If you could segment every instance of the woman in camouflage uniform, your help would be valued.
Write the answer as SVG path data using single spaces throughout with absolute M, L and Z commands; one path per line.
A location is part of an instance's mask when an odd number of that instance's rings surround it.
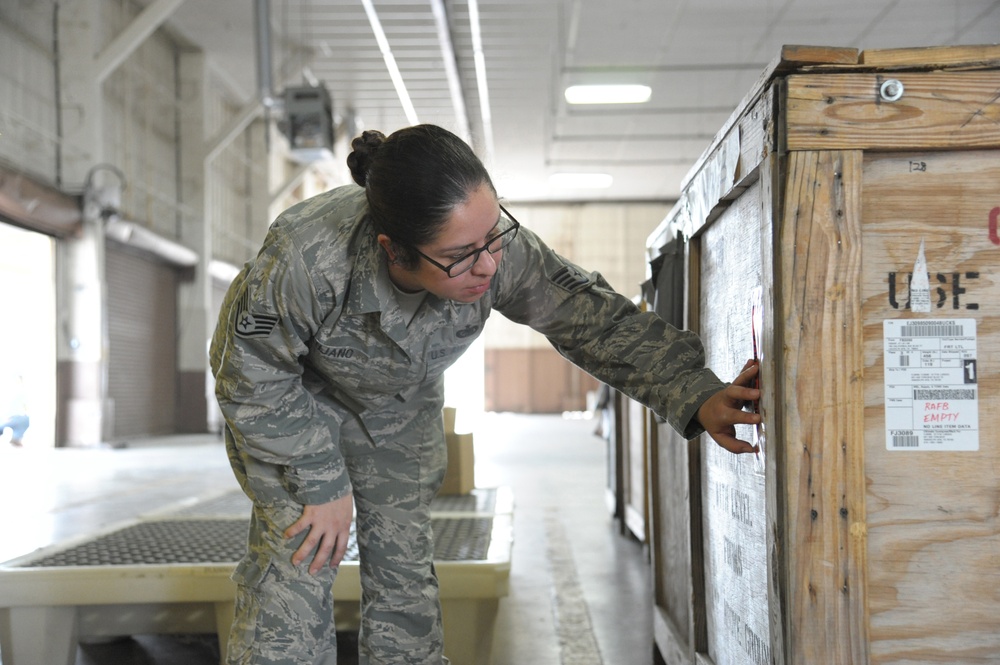
M 259 255 L 233 280 L 210 349 L 217 396 L 226 420 L 225 437 L 234 472 L 253 504 L 248 550 L 233 576 L 239 588 L 228 657 L 230 663 L 336 663 L 331 586 L 347 545 L 354 510 L 363 594 L 359 655 L 364 664 L 445 664 L 429 508 L 444 475 L 443 373 L 477 337 L 493 309 L 540 332 L 569 360 L 655 411 L 688 438 L 705 431 L 734 454 L 753 451 L 749 443 L 735 439 L 735 424 L 755 424 L 760 418 L 740 408 L 759 393 L 749 387 L 757 370 L 753 365 L 727 386 L 705 367 L 703 347 L 695 334 L 679 331 L 612 290 L 599 274 L 586 272 L 554 253 L 501 206 L 487 171 L 464 142 L 442 128 L 422 124 L 386 136 L 369 130 L 355 140 L 348 162 L 356 184 L 334 189 L 291 207 L 273 223 Z

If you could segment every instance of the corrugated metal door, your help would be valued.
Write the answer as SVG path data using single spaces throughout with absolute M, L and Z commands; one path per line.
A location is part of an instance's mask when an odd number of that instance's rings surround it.
M 144 257 L 113 243 L 108 243 L 106 254 L 106 277 L 108 288 L 109 355 L 108 393 L 114 404 L 112 441 L 120 441 L 127 438 L 170 434 L 175 431 L 176 353 L 176 317 L 177 271 L 168 265 Z

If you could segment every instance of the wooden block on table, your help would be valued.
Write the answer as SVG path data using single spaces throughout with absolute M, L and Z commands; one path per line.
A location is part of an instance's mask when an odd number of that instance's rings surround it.
M 444 425 L 444 429 L 446 433 L 455 433 L 455 427 L 457 412 L 456 408 L 452 407 L 444 407 L 443 411 Z
M 441 495 L 467 494 L 475 488 L 474 477 L 474 454 L 473 437 L 472 433 L 457 434 L 449 431 L 446 435 L 448 462 L 443 484 L 439 491 Z

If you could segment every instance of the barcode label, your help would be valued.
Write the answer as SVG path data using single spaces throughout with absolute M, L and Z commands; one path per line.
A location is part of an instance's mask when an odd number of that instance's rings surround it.
M 915 389 L 912 397 L 916 400 L 934 401 L 955 400 L 971 400 L 976 399 L 976 391 L 972 389 Z
M 899 448 L 903 447 L 908 448 L 914 448 L 919 446 L 919 437 L 915 435 L 893 435 L 891 439 L 892 447 Z
M 910 364 L 910 355 L 901 355 L 899 358 L 899 367 L 908 367 Z
M 964 326 L 951 323 L 930 322 L 913 322 L 909 324 L 900 326 L 899 330 L 899 334 L 904 337 L 960 337 L 964 336 Z

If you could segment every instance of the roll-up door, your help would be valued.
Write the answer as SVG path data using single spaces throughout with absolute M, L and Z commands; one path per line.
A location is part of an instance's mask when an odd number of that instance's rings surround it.
M 136 253 L 109 241 L 106 253 L 106 276 L 108 291 L 109 357 L 108 392 L 114 407 L 112 440 L 119 441 L 131 437 L 158 436 L 175 432 L 177 270 L 168 265 Z

